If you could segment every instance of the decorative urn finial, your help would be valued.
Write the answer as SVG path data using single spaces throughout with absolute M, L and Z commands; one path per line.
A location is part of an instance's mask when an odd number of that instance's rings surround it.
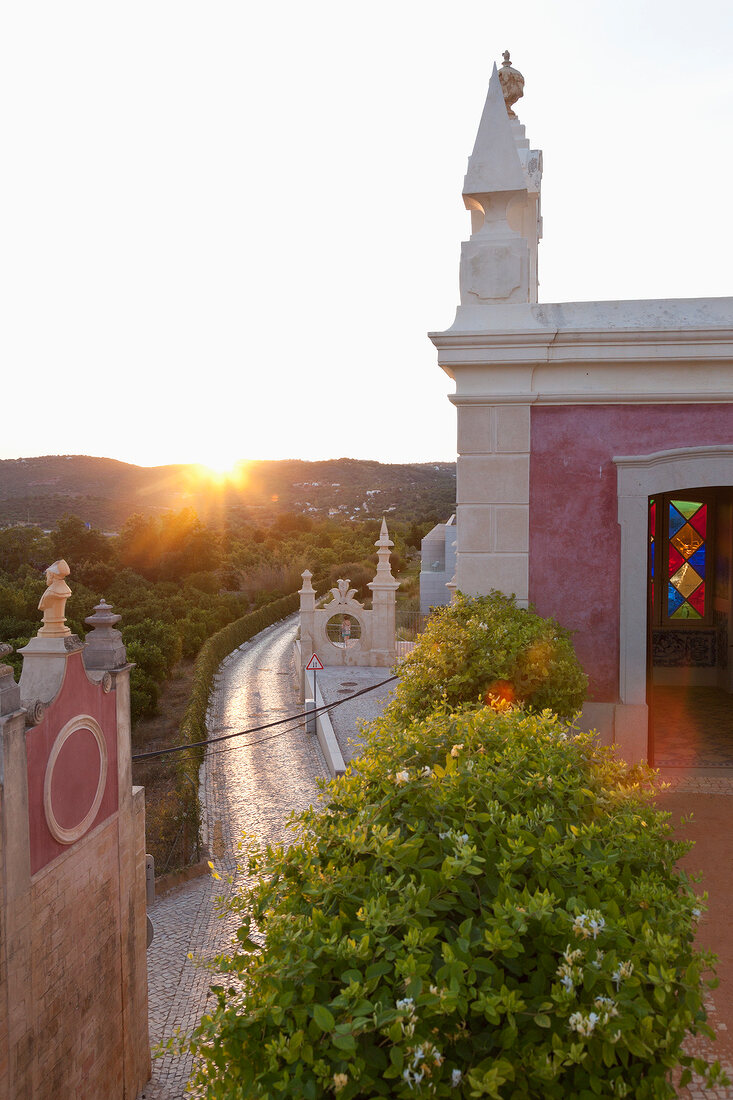
M 517 115 L 512 109 L 513 105 L 523 96 L 524 83 L 525 83 L 523 75 L 511 65 L 510 52 L 506 49 L 503 53 L 503 62 L 498 74 L 500 80 L 508 116 L 512 119 L 517 119 Z
M 40 600 L 38 609 L 43 611 L 43 625 L 38 632 L 39 636 L 53 637 L 70 635 L 71 631 L 65 624 L 65 605 L 72 592 L 64 579 L 70 575 L 70 569 L 65 560 L 61 559 L 54 563 L 45 570 L 46 582 L 47 587 Z

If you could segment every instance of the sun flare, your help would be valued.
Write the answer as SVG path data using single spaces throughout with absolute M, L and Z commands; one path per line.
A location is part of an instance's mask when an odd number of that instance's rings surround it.
M 219 488 L 228 487 L 243 487 L 249 480 L 248 474 L 250 463 L 241 459 L 235 459 L 230 455 L 223 453 L 218 457 L 211 457 L 205 462 L 198 463 L 195 469 L 195 479 L 200 482 L 208 483 Z

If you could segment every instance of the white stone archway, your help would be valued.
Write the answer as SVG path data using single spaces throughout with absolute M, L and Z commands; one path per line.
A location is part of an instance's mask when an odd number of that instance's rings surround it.
M 646 693 L 648 510 L 648 497 L 690 488 L 704 488 L 733 484 L 733 445 L 710 445 L 699 447 L 669 450 L 643 455 L 614 457 L 617 473 L 618 499 L 618 518 L 621 529 L 619 625 L 620 639 L 619 662 L 619 703 L 615 706 L 614 739 L 627 761 L 647 758 L 649 717 Z

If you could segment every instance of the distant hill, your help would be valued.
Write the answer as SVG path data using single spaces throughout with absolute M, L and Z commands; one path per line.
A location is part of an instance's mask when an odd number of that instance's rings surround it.
M 106 458 L 73 455 L 0 460 L 0 526 L 21 522 L 50 527 L 65 513 L 73 513 L 100 529 L 116 532 L 132 512 L 155 513 L 192 506 L 204 520 L 231 514 L 266 524 L 283 512 L 305 513 L 322 518 L 330 514 L 357 519 L 395 511 L 401 520 L 446 519 L 455 508 L 455 463 L 391 464 L 350 459 L 309 462 L 292 460 L 243 463 L 232 478 L 221 478 L 193 465 L 141 467 Z

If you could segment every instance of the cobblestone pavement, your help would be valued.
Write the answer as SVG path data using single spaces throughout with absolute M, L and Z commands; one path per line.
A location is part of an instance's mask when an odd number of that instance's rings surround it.
M 205 806 L 205 838 L 217 869 L 223 876 L 236 875 L 237 842 L 245 830 L 273 843 L 284 838 L 284 822 L 292 811 L 305 808 L 317 799 L 316 777 L 328 774 L 315 737 L 307 738 L 300 723 L 267 730 L 209 748 L 203 772 L 202 796 Z M 237 922 L 230 916 L 222 918 L 217 913 L 216 898 L 231 889 L 223 878 L 219 883 L 206 875 L 158 899 L 150 912 L 156 935 L 148 952 L 150 1040 L 153 1045 L 180 1030 L 190 1032 L 205 1011 L 213 975 L 204 964 L 227 947 Z M 216 678 L 208 720 L 210 737 L 252 727 L 301 711 L 290 656 L 297 623 L 294 617 L 263 632 L 225 660 Z M 186 1083 L 191 1070 L 191 1057 L 168 1054 L 153 1060 L 153 1076 L 138 1100 L 178 1100 L 186 1095 Z

